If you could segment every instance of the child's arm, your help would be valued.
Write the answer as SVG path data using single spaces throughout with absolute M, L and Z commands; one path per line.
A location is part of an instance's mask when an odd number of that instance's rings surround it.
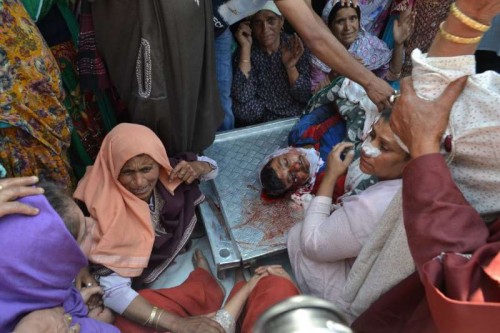
M 236 319 L 238 318 L 247 299 L 251 292 L 257 284 L 259 280 L 263 277 L 269 274 L 265 272 L 261 274 L 254 274 L 247 283 L 230 298 L 226 303 L 223 308 L 225 310 L 234 318 Z

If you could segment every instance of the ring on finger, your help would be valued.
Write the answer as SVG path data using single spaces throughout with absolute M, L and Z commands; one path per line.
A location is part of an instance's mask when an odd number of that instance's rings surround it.
M 396 100 L 396 99 L 400 97 L 401 95 L 399 91 L 398 90 L 394 90 L 393 94 L 389 97 L 389 101 L 392 105 Z

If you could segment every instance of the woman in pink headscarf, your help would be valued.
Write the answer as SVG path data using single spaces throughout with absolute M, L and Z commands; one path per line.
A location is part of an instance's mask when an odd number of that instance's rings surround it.
M 216 311 L 222 303 L 223 293 L 213 276 L 205 269 L 199 267 L 193 271 L 184 285 L 188 287 L 177 293 L 171 289 L 163 295 L 162 290 L 143 290 L 140 294 L 130 287 L 152 282 L 159 276 L 186 245 L 196 223 L 195 208 L 204 198 L 197 185 L 199 179 L 208 179 L 216 176 L 218 168 L 214 160 L 188 153 L 178 158 L 169 158 L 161 140 L 147 127 L 134 124 L 119 124 L 105 138 L 94 165 L 89 167 L 73 195 L 84 203 L 89 213 L 98 222 L 91 232 L 92 243 L 89 259 L 93 264 L 93 270 L 104 290 L 104 304 L 122 316 L 115 323 L 118 327 L 129 319 L 143 326 L 165 331 L 178 332 L 180 327 L 203 327 L 205 332 L 218 332 L 218 324 L 206 317 L 181 318 L 187 315 L 194 316 Z M 175 299 L 178 311 L 163 305 L 171 299 Z

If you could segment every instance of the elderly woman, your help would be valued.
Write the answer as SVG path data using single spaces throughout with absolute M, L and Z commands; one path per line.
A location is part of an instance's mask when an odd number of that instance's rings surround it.
M 323 14 L 323 18 L 333 34 L 344 46 L 352 56 L 359 60 L 366 68 L 374 72 L 377 76 L 389 81 L 395 81 L 399 79 L 401 71 L 404 55 L 404 43 L 409 37 L 413 28 L 415 15 L 411 11 L 411 7 L 402 13 L 399 19 L 395 22 L 393 30 L 394 42 L 394 47 L 391 51 L 388 46 L 381 40 L 377 37 L 364 30 L 360 22 L 361 12 L 359 6 L 354 6 L 351 1 L 348 5 L 342 5 L 340 0 L 330 0 L 325 7 Z M 330 82 L 330 78 L 335 76 L 335 69 L 331 69 L 313 56 L 311 73 L 312 81 L 312 90 L 317 91 L 325 86 Z
M 239 49 L 236 53 L 235 60 L 235 70 L 232 89 L 233 109 L 237 126 L 245 126 L 287 117 L 300 115 L 310 96 L 310 52 L 305 51 L 301 40 L 297 35 L 289 36 L 282 32 L 284 20 L 280 12 L 272 1 L 268 1 L 263 8 L 248 20 L 240 23 L 236 31 L 235 36 L 239 44 Z
M 73 195 L 85 204 L 91 216 L 97 220 L 96 226 L 91 232 L 92 243 L 89 259 L 95 266 L 95 272 L 104 291 L 104 304 L 122 316 L 114 323 L 124 332 L 148 331 L 148 327 L 163 331 L 182 332 L 181 328 L 203 327 L 206 332 L 219 332 L 220 326 L 208 318 L 202 317 L 183 319 L 179 314 L 199 315 L 218 310 L 223 300 L 223 293 L 213 276 L 203 268 L 195 269 L 181 288 L 162 295 L 162 290 L 143 290 L 140 294 L 131 288 L 133 282 L 137 285 L 154 281 L 167 267 L 186 244 L 196 223 L 195 207 L 205 198 L 197 187 L 198 179 L 214 178 L 218 170 L 216 164 L 212 159 L 207 162 L 193 154 L 185 154 L 182 159 L 168 158 L 163 144 L 155 134 L 145 126 L 132 124 L 120 124 L 106 136 L 94 165 L 89 168 Z M 170 308 L 167 304 L 172 296 L 178 303 Z M 179 309 L 179 303 L 183 310 L 174 312 Z
M 312 199 L 306 212 L 304 222 L 293 227 L 288 236 L 288 252 L 295 277 L 302 292 L 324 298 L 331 301 L 337 301 L 346 281 L 351 265 L 372 232 L 380 218 L 397 192 L 401 189 L 401 178 L 403 170 L 410 157 L 397 143 L 389 124 L 390 110 L 385 110 L 374 124 L 369 136 L 363 144 L 360 163 L 361 172 L 377 176 L 380 181 L 359 194 L 341 198 L 332 213 L 332 192 L 338 178 L 345 173 L 354 155 L 351 150 L 342 161 L 340 155 L 348 148 L 352 147 L 352 143 L 341 143 L 335 146 L 329 155 L 325 175 L 318 190 L 316 197 Z

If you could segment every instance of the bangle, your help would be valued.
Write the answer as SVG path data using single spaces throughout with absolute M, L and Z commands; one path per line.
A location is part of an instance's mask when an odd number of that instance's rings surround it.
M 288 70 L 291 69 L 295 67 L 296 67 L 296 65 L 292 65 L 285 68 Z
M 149 317 L 143 324 L 143 326 L 147 326 L 149 324 L 153 324 L 154 319 L 156 316 L 157 310 L 158 312 L 158 307 L 154 306 L 153 307 Z
M 154 325 L 155 329 L 158 330 L 158 326 L 160 319 L 160 318 L 164 311 L 161 308 L 158 313 L 158 315 L 156 319 L 156 323 Z
M 467 26 L 473 29 L 478 31 L 485 32 L 490 28 L 490 25 L 486 25 L 479 22 L 471 18 L 458 9 L 455 2 L 451 4 L 451 6 L 450 10 L 453 15 L 456 18 L 462 23 Z
M 459 44 L 475 44 L 479 43 L 482 37 L 482 35 L 477 37 L 469 38 L 460 37 L 449 33 L 443 29 L 444 22 L 442 22 L 439 27 L 440 29 L 440 33 L 443 38 L 449 41 Z
M 250 63 L 250 60 L 242 59 L 240 59 L 240 62 L 246 63 Z

